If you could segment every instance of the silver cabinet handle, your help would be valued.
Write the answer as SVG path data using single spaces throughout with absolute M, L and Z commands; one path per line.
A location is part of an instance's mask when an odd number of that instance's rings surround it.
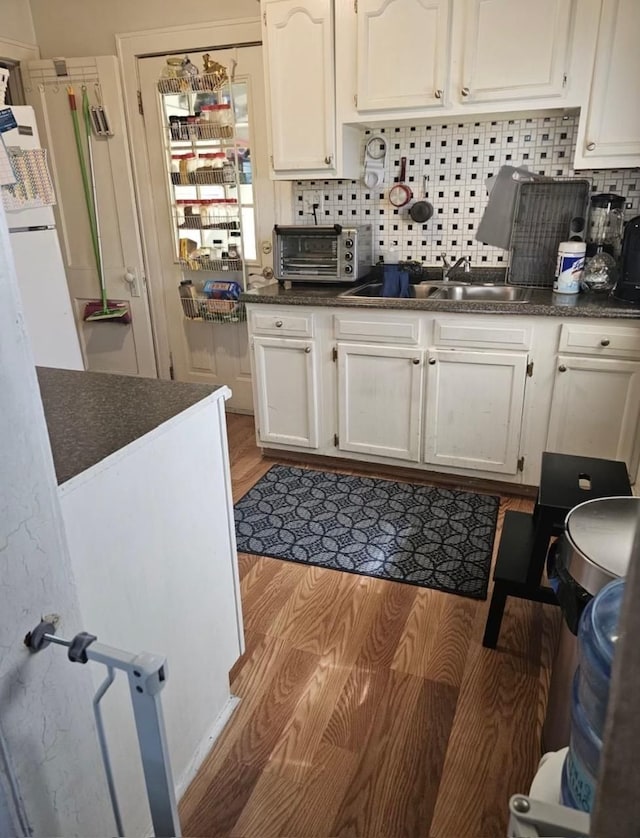
M 436 89 L 434 93 L 436 99 L 441 99 L 443 95 L 443 90 L 441 89 Z
M 563 373 L 567 371 L 567 367 L 564 365 L 560 365 L 558 368 L 559 372 Z
M 596 144 L 593 142 L 588 142 L 586 145 L 586 149 L 589 151 L 594 151 L 596 147 Z
M 311 348 L 310 346 L 306 346 L 304 350 L 307 354 L 311 352 Z
M 610 341 L 608 338 L 604 338 L 600 341 L 600 345 L 604 347 L 608 346 L 610 345 Z
M 436 363 L 436 359 L 434 358 L 432 358 L 427 362 L 431 365 L 435 365 Z
M 470 94 L 470 89 L 467 87 L 463 87 L 461 90 L 461 95 L 464 97 L 468 97 Z
M 275 325 L 278 329 L 279 328 L 283 326 L 283 321 L 279 320 L 277 321 L 275 321 Z
M 417 358 L 411 360 L 414 365 L 418 365 L 420 364 L 420 360 Z
M 324 159 L 324 163 L 328 166 L 332 164 L 332 159 L 333 159 L 332 155 L 327 155 Z

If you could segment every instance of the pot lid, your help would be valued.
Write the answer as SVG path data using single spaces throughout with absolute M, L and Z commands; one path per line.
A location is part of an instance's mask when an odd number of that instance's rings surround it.
M 637 539 L 636 550 L 640 548 L 640 497 L 611 497 L 587 501 L 573 508 L 567 516 L 565 523 L 566 534 L 575 552 L 572 558 L 570 570 L 571 576 L 579 582 L 585 571 L 600 571 L 611 579 L 624 577 Z

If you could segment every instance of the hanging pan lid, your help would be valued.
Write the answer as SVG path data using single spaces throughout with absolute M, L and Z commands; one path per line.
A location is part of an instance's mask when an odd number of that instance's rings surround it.
M 612 579 L 625 577 L 628 565 L 634 550 L 640 552 L 640 497 L 612 497 L 589 500 L 571 509 L 565 520 L 566 565 L 571 577 L 593 596 Z

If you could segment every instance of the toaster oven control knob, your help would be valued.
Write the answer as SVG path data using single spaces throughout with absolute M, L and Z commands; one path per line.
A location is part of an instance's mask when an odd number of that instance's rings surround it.
M 345 241 L 345 247 L 350 248 L 352 248 L 354 244 L 354 243 L 353 239 L 347 238 Z
M 346 253 L 345 251 L 344 257 L 346 261 L 351 261 L 353 258 L 353 253 L 349 251 L 347 251 Z
M 346 266 L 345 264 L 344 270 L 345 274 L 351 274 L 353 271 L 353 266 L 348 264 Z

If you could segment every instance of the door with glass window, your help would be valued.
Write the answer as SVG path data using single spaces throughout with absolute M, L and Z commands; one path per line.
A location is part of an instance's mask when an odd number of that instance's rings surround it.
M 150 176 L 174 377 L 178 380 L 228 385 L 234 393 L 229 406 L 240 411 L 253 410 L 248 340 L 243 308 L 216 289 L 220 282 L 236 282 L 244 289 L 251 277 L 271 265 L 270 241 L 274 220 L 274 190 L 268 172 L 266 121 L 261 49 L 260 45 L 189 53 L 188 63 L 183 54 L 140 59 L 138 63 Z

